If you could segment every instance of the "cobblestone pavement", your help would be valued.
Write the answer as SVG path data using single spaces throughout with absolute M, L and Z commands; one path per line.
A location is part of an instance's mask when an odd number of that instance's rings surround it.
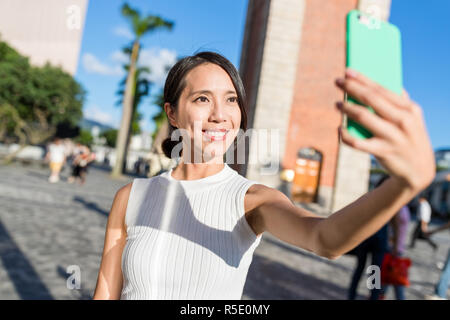
M 61 182 L 53 184 L 47 182 L 49 170 L 36 165 L 24 166 L 14 164 L 9 166 L 0 166 L 0 299 L 90 299 L 95 288 L 100 263 L 107 217 L 116 191 L 134 178 L 129 176 L 120 181 L 109 179 L 109 172 L 100 168 L 90 168 L 85 186 L 65 182 L 69 170 L 63 171 Z M 356 259 L 351 256 L 345 256 L 333 261 L 322 258 L 280 241 L 266 232 L 255 253 L 244 290 L 243 299 L 344 299 Z M 406 298 L 411 299 L 423 299 L 425 294 L 431 294 L 440 272 L 436 265 L 436 261 L 443 261 L 450 246 L 450 232 L 446 232 L 433 236 L 440 248 L 434 254 L 426 243 L 418 242 L 415 249 L 407 252 L 413 261 L 410 274 L 411 286 L 406 289 Z M 68 271 L 68 266 L 79 266 L 81 273 L 81 289 L 67 289 L 67 279 L 72 271 Z M 359 299 L 365 299 L 368 291 L 364 274 L 358 287 Z M 393 299 L 393 293 L 391 289 L 386 298 Z

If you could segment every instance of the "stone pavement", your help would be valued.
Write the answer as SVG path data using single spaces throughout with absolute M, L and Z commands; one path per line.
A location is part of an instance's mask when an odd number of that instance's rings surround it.
M 82 186 L 66 183 L 68 170 L 63 172 L 61 182 L 52 185 L 46 181 L 50 170 L 36 165 L 25 166 L 15 164 L 8 166 L 0 166 L 0 299 L 90 299 L 95 288 L 100 263 L 107 217 L 116 191 L 122 186 L 132 181 L 133 177 L 129 176 L 120 181 L 109 179 L 109 171 L 99 168 L 90 168 L 86 184 Z M 266 233 L 255 252 L 244 290 L 243 299 L 345 299 L 352 271 L 356 261 L 353 256 L 345 256 L 333 261 L 322 258 L 283 242 Z M 407 252 L 414 262 L 410 272 L 411 286 L 405 290 L 408 299 L 423 299 L 425 294 L 430 294 L 440 274 L 435 262 L 443 260 L 450 247 L 450 232 L 444 232 L 433 237 L 440 246 L 435 255 L 425 243 L 418 242 L 415 249 Z M 81 289 L 67 289 L 67 279 L 72 271 L 68 270 L 68 266 L 79 266 L 81 273 Z M 358 289 L 359 299 L 364 299 L 368 292 L 364 274 Z M 392 299 L 394 293 L 390 290 L 386 298 Z

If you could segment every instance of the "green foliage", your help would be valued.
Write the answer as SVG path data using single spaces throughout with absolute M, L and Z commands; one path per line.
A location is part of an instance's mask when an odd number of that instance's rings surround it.
M 4 130 L 4 135 L 15 136 L 24 143 L 39 143 L 55 133 L 57 125 L 62 122 L 76 125 L 82 117 L 82 107 L 86 93 L 79 83 L 75 81 L 73 77 L 58 67 L 51 66 L 48 62 L 43 68 L 30 65 L 28 59 L 20 54 L 4 42 L 0 40 L 0 108 L 14 108 L 14 117 L 8 117 L 6 121 L 0 121 L 0 131 Z M 18 138 L 18 130 L 25 134 L 26 139 Z M 10 109 L 8 114 L 12 114 Z
M 88 130 L 82 129 L 79 136 L 75 138 L 75 141 L 87 146 L 90 148 L 93 142 L 93 137 L 91 133 Z
M 131 57 L 132 51 L 133 43 L 138 40 L 143 36 L 159 30 L 172 30 L 174 23 L 159 16 L 153 15 L 144 16 L 138 9 L 131 8 L 128 3 L 123 3 L 121 10 L 122 16 L 126 18 L 130 24 L 136 38 L 130 45 L 123 48 L 123 52 Z M 145 73 L 149 73 L 152 71 L 144 67 L 137 67 L 136 72 L 134 94 L 132 125 L 131 126 L 132 135 L 140 133 L 136 130 L 139 126 L 139 121 L 143 116 L 137 112 L 141 99 L 148 95 L 151 83 L 145 78 Z M 119 91 L 117 92 L 121 97 L 120 104 L 124 97 L 126 78 L 121 82 Z M 164 118 L 163 119 L 164 114 L 154 117 L 158 130 Z M 129 72 L 129 65 L 124 65 L 125 70 Z M 151 135 L 155 137 L 157 130 Z M 164 109 L 162 105 L 162 113 L 164 113 Z
M 122 15 L 130 22 L 131 26 L 136 37 L 138 39 L 149 32 L 161 29 L 165 29 L 172 30 L 174 23 L 170 21 L 164 19 L 159 16 L 150 15 L 143 17 L 140 12 L 136 9 L 132 8 L 126 3 L 124 3 L 121 10 Z
M 130 130 L 131 130 L 131 135 L 133 136 L 141 133 L 140 122 L 144 116 L 138 110 L 138 108 L 144 98 L 149 95 L 151 83 L 145 78 L 145 74 L 150 72 L 149 68 L 145 67 L 138 67 L 135 74 L 135 87 L 134 92 L 133 107 L 132 122 Z M 119 100 L 116 103 L 117 106 L 121 105 L 124 98 L 125 91 L 126 77 L 119 83 L 119 90 L 115 93 L 119 96 Z M 129 69 L 129 65 L 124 65 L 124 69 L 127 70 Z M 124 47 L 124 52 L 126 51 Z
M 387 174 L 389 173 L 385 171 L 385 170 L 377 168 L 372 168 L 374 169 L 370 169 L 370 174 Z
M 117 129 L 111 129 L 104 131 L 101 135 L 101 136 L 106 138 L 106 144 L 110 147 L 115 149 L 118 132 L 118 130 Z

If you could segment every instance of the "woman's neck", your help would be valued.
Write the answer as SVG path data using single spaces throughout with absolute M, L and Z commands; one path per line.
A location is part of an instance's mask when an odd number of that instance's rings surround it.
M 181 160 L 180 163 L 173 169 L 172 173 L 172 177 L 178 180 L 195 180 L 204 178 L 218 173 L 224 169 L 225 163 L 221 162 L 207 163 L 185 163 Z

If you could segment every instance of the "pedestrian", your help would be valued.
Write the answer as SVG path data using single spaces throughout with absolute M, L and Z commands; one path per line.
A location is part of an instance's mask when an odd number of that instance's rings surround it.
M 354 254 L 357 258 L 357 265 L 352 276 L 351 282 L 348 293 L 348 300 L 355 300 L 357 291 L 358 284 L 363 273 L 366 268 L 367 255 L 371 255 L 371 265 L 376 266 L 381 269 L 383 258 L 388 249 L 388 223 L 386 223 L 380 230 L 357 246 L 350 254 Z M 370 300 L 378 300 L 381 292 L 381 288 L 373 288 L 370 292 Z M 389 175 L 383 175 L 378 180 L 375 188 L 379 187 L 383 182 L 389 178 Z
M 89 148 L 86 146 L 80 146 L 80 153 L 76 155 L 73 161 L 73 169 L 71 177 L 69 177 L 68 182 L 72 183 L 78 179 L 80 185 L 84 185 L 86 179 L 86 175 L 88 170 L 88 166 L 95 158 L 95 154 L 91 153 Z
M 60 173 L 62 168 L 66 161 L 65 148 L 60 138 L 56 137 L 53 141 L 49 146 L 45 157 L 45 161 L 49 161 L 49 165 L 51 173 L 48 179 L 49 183 L 57 183 L 60 179 Z
M 389 229 L 392 236 L 392 240 L 390 248 L 390 253 L 395 257 L 404 257 L 406 250 L 406 245 L 408 229 L 408 226 L 410 222 L 410 212 L 409 207 L 405 204 L 399 211 L 392 219 L 389 224 Z M 396 300 L 405 300 L 405 285 L 393 285 L 395 293 Z M 389 287 L 389 285 L 382 285 L 382 291 L 381 289 L 380 299 L 384 299 L 384 298 Z
M 431 207 L 424 195 L 419 196 L 419 204 L 417 208 L 417 223 L 412 235 L 410 243 L 410 248 L 414 248 L 415 244 L 418 239 L 425 241 L 436 251 L 438 248 L 437 244 L 433 241 L 427 235 L 428 225 L 430 221 L 432 212 Z
M 430 296 L 426 296 L 427 299 L 433 300 L 446 299 L 447 297 L 447 291 L 449 286 L 450 280 L 450 250 L 449 248 L 447 255 L 438 283 L 435 287 L 434 294 Z M 450 222 L 447 223 L 440 227 L 433 230 L 429 230 L 426 234 L 428 237 L 436 233 L 446 230 L 450 229 Z
M 420 107 L 404 94 L 400 96 L 378 85 L 360 73 L 347 69 L 345 77 L 337 80 L 336 85 L 345 93 L 371 106 L 377 113 L 346 103 L 340 104 L 340 110 L 351 118 L 358 118 L 361 124 L 373 133 L 373 139 L 356 140 L 345 130 L 341 131 L 342 142 L 358 150 L 372 153 L 391 176 L 380 186 L 328 217 L 323 217 L 294 205 L 290 199 L 278 190 L 244 177 L 231 168 L 224 158 L 229 158 L 228 149 L 232 145 L 238 155 L 241 150 L 240 139 L 247 128 L 246 99 L 243 85 L 238 72 L 231 62 L 219 54 L 211 52 L 201 52 L 181 59 L 170 69 L 164 87 L 164 107 L 169 123 L 169 136 L 161 143 L 165 154 L 169 160 L 178 159 L 176 167 L 151 178 L 137 178 L 117 191 L 108 218 L 102 257 L 93 299 L 240 299 L 254 251 L 260 242 L 263 232 L 268 232 L 283 241 L 328 259 L 336 259 L 372 235 L 391 219 L 402 206 L 408 202 L 429 184 L 435 176 L 434 154 L 428 137 Z

